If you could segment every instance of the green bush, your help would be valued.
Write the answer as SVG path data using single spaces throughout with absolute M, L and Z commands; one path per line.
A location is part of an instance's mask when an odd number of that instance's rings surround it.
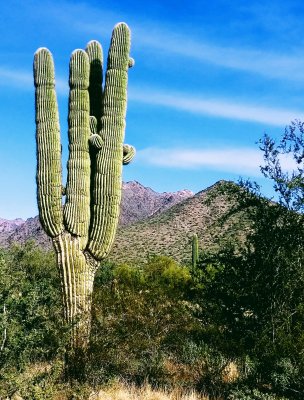
M 50 360 L 57 354 L 62 335 L 61 326 L 60 287 L 53 254 L 41 250 L 30 242 L 23 246 L 16 245 L 7 250 L 1 250 L 0 255 L 0 331 L 2 335 L 2 346 L 0 354 L 0 364 L 2 368 L 12 366 L 22 368 L 29 363 Z
M 159 257 L 153 256 L 145 264 L 136 266 L 124 265 L 113 266 L 105 265 L 98 273 L 95 285 L 93 307 L 92 352 L 93 365 L 109 376 L 121 375 L 124 379 L 142 382 L 147 379 L 152 383 L 161 382 L 167 379 L 164 364 L 165 359 L 177 350 L 191 329 L 194 322 L 191 313 L 191 308 L 185 300 L 185 296 L 190 282 L 190 275 L 188 269 L 179 265 L 169 257 Z
M 237 390 L 230 391 L 232 392 L 228 395 L 227 400 L 287 400 L 287 398 L 283 397 L 279 397 L 271 394 L 265 393 L 262 392 L 257 389 L 239 389 L 241 390 L 235 389 Z

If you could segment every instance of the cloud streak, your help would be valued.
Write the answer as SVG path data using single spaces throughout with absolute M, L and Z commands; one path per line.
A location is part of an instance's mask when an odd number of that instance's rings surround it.
M 223 118 L 233 119 L 245 121 L 249 121 L 269 125 L 284 126 L 294 119 L 304 119 L 304 114 L 297 110 L 289 110 L 278 108 L 274 108 L 236 103 L 233 99 L 229 100 L 225 99 L 207 99 L 194 97 L 183 93 L 172 93 L 151 90 L 144 88 L 131 88 L 129 95 L 130 100 L 152 105 L 162 106 L 196 114 L 207 115 Z
M 264 164 L 262 151 L 255 149 L 243 147 L 235 148 L 197 149 L 192 149 L 170 148 L 164 149 L 153 147 L 139 150 L 137 154 L 137 159 L 139 163 L 149 165 L 168 168 L 183 169 L 200 169 L 205 168 L 233 173 L 241 175 L 248 174 L 256 177 L 261 176 L 260 166 Z M 285 157 L 281 160 L 283 169 L 290 171 L 296 168 L 295 162 L 290 158 Z
M 16 70 L 13 68 L 11 68 L 0 66 L 0 85 L 10 85 L 12 84 L 17 87 L 27 90 L 33 90 L 34 86 L 34 79 L 32 73 L 25 72 L 21 70 Z M 59 77 L 55 79 L 56 86 L 56 91 L 58 95 L 67 96 L 69 88 L 68 86 L 68 82 Z
M 185 34 L 181 31 L 175 30 L 169 30 L 160 25 L 159 21 L 155 22 L 150 20 L 141 21 L 126 17 L 133 21 L 131 27 L 134 47 L 142 50 L 157 51 L 159 56 L 163 58 L 167 57 L 178 56 L 181 63 L 187 62 L 187 58 L 199 63 L 206 63 L 222 67 L 260 75 L 272 79 L 284 79 L 295 81 L 304 81 L 304 58 L 302 52 L 283 53 L 264 50 L 255 47 L 247 48 L 236 46 L 229 46 L 210 42 L 203 37 L 199 38 L 193 35 Z M 73 18 L 73 25 L 74 29 L 87 33 L 96 34 L 103 36 L 111 27 L 106 18 L 106 22 L 104 26 L 99 24 L 100 19 L 99 15 L 104 17 L 104 12 L 110 20 L 115 20 L 115 14 L 106 10 L 96 9 L 92 7 L 86 6 L 86 11 L 83 15 L 89 14 L 93 16 L 88 20 L 81 18 Z M 78 6 L 74 8 L 74 14 L 79 12 Z M 66 13 L 62 14 L 67 18 Z M 69 12 L 71 15 L 71 7 Z
M 3 84 L 9 84 L 13 83 L 18 86 L 22 86 L 28 88 L 33 85 L 33 78 L 32 74 L 22 71 L 0 66 L 0 82 Z
M 139 150 L 137 154 L 137 158 L 140 163 L 162 167 L 184 169 L 192 169 L 209 168 L 217 170 L 236 173 L 240 174 L 247 173 L 253 174 L 255 176 L 259 175 L 259 165 L 261 165 L 263 161 L 260 151 L 248 148 L 204 149 L 187 149 L 173 148 L 163 149 L 152 147 L 141 150 Z
M 273 79 L 286 79 L 296 81 L 304 81 L 304 58 L 302 53 L 286 54 L 278 54 L 253 48 L 244 48 L 223 46 L 209 43 L 206 40 L 198 41 L 194 38 L 177 33 L 174 35 L 167 32 L 157 31 L 151 34 L 147 35 L 145 30 L 134 28 L 139 33 L 135 36 L 137 44 L 143 47 L 149 47 L 163 52 L 167 54 L 175 55 L 194 60 L 201 63 L 207 63 L 226 68 L 233 69 L 256 74 Z
M 297 110 L 292 110 L 262 106 L 257 106 L 249 104 L 238 103 L 233 99 L 226 99 L 195 97 L 189 94 L 181 92 L 171 92 L 145 88 L 131 87 L 129 91 L 129 99 L 134 102 L 156 106 L 165 107 L 183 112 L 244 121 L 248 121 L 263 124 L 279 126 L 284 126 L 292 120 L 297 119 L 304 120 L 304 114 Z M 33 76 L 29 73 L 11 68 L 0 66 L 0 84 L 4 85 L 13 83 L 14 85 L 23 89 L 29 90 L 33 90 Z M 68 96 L 68 82 L 58 76 L 56 79 L 56 91 L 59 96 Z

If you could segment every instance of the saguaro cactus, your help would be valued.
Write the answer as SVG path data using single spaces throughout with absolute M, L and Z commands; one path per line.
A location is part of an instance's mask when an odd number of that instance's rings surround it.
M 47 48 L 38 48 L 34 58 L 34 74 L 36 109 L 37 175 L 37 193 L 40 221 L 46 233 L 51 237 L 57 256 L 57 261 L 61 277 L 62 287 L 64 318 L 72 326 L 71 347 L 75 356 L 73 362 L 85 358 L 89 339 L 91 320 L 91 304 L 94 276 L 101 260 L 107 256 L 113 243 L 118 221 L 121 197 L 122 165 L 130 162 L 136 152 L 132 146 L 123 145 L 127 97 L 127 70 L 133 63 L 129 56 L 130 46 L 130 32 L 127 24 L 121 23 L 114 26 L 108 57 L 104 89 L 102 85 L 103 68 L 102 46 L 96 41 L 89 42 L 85 50 L 76 50 L 72 53 L 70 61 L 69 84 L 70 88 L 68 121 L 69 131 L 69 156 L 67 166 L 68 171 L 66 188 L 62 187 L 61 166 L 61 150 L 58 111 L 55 89 L 55 76 L 52 56 Z M 62 205 L 62 195 L 66 196 L 64 205 Z

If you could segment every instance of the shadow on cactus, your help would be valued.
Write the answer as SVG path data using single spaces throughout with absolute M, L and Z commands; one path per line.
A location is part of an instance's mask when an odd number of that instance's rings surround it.
M 121 197 L 122 165 L 131 162 L 136 150 L 131 146 L 123 144 L 126 114 L 128 69 L 135 62 L 129 57 L 130 47 L 130 32 L 127 24 L 119 23 L 114 27 L 107 62 L 104 88 L 103 84 L 103 58 L 101 45 L 96 41 L 89 42 L 85 50 L 76 50 L 71 54 L 69 74 L 69 111 L 68 116 L 69 138 L 69 156 L 67 166 L 68 171 L 66 189 L 62 184 L 61 149 L 58 110 L 55 88 L 55 76 L 52 56 L 48 49 L 40 47 L 35 54 L 34 69 L 36 117 L 37 163 L 37 193 L 40 221 L 46 233 L 51 237 L 57 256 L 57 263 L 60 271 L 63 301 L 64 318 L 71 326 L 71 338 L 66 361 L 67 373 L 70 378 L 80 378 L 86 362 L 91 323 L 91 308 L 94 277 L 101 260 L 107 256 L 113 243 L 119 216 Z M 62 196 L 65 195 L 65 203 L 62 207 Z

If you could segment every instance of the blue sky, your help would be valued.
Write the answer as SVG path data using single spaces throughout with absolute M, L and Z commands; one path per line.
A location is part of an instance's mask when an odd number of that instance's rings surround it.
M 215 0 L 211 3 L 204 0 L 173 1 L 157 0 L 145 3 L 133 0 L 123 1 L 27 1 L 2 2 L 0 17 L 0 128 L 0 217 L 10 219 L 18 217 L 27 218 L 37 214 L 35 181 L 36 151 L 35 147 L 34 94 L 32 72 L 33 53 L 40 47 L 48 47 L 54 55 L 63 148 L 63 170 L 64 176 L 67 156 L 67 134 L 68 66 L 70 53 L 76 48 L 84 48 L 89 40 L 96 39 L 101 42 L 106 54 L 113 26 L 120 21 L 128 23 L 132 32 L 132 55 L 137 63 L 129 72 L 129 96 L 127 117 L 126 142 L 137 148 L 137 159 L 124 169 L 124 181 L 136 180 L 157 191 L 174 191 L 186 188 L 196 192 L 222 179 L 236 180 L 241 176 L 259 181 L 265 194 L 271 195 L 270 184 L 263 179 L 259 171 L 262 158 L 256 142 L 265 132 L 278 139 L 287 124 L 295 118 L 304 119 L 304 38 L 303 34 L 304 6 L 303 1 L 227 1 Z

